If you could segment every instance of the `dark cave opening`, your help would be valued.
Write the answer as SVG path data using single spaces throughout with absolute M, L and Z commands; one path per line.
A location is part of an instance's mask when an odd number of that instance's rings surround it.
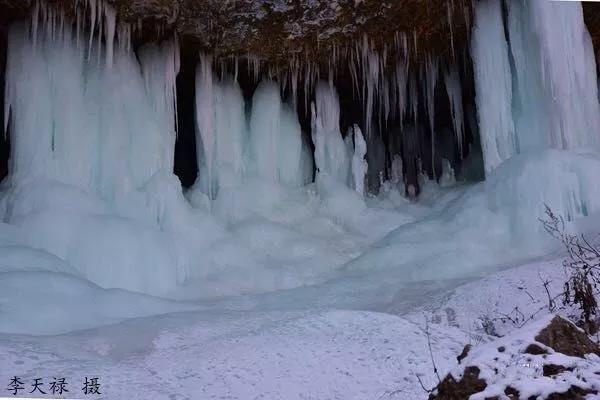
M 174 172 L 179 178 L 183 187 L 186 188 L 192 186 L 196 180 L 198 171 L 197 164 L 196 136 L 195 117 L 195 71 L 198 60 L 198 55 L 196 51 L 191 51 L 183 47 L 181 53 L 181 64 L 180 71 L 177 77 L 176 85 L 177 95 L 177 117 L 178 123 L 174 159 Z
M 482 170 L 473 173 L 473 162 L 471 153 L 481 154 L 477 130 L 475 103 L 475 93 L 472 63 L 466 51 L 459 60 L 454 60 L 459 66 L 464 116 L 464 135 L 462 153 L 454 131 L 449 96 L 444 85 L 444 63 L 439 67 L 435 95 L 435 111 L 433 145 L 423 90 L 422 76 L 419 72 L 420 65 L 411 65 L 411 73 L 418 90 L 411 91 L 407 84 L 407 97 L 411 93 L 419 98 L 416 119 L 408 111 L 401 122 L 399 115 L 393 113 L 387 118 L 380 119 L 377 110 L 373 117 L 373 134 L 367 139 L 368 145 L 367 160 L 369 167 L 367 186 L 370 193 L 377 194 L 382 181 L 392 179 L 394 156 L 401 156 L 404 183 L 407 189 L 411 185 L 419 195 L 419 175 L 424 174 L 431 179 L 440 179 L 443 171 L 442 160 L 447 159 L 459 180 L 478 180 L 483 178 L 483 167 L 481 161 L 476 160 L 474 165 Z M 175 174 L 179 177 L 183 187 L 189 187 L 195 183 L 198 174 L 195 111 L 195 74 L 200 55 L 193 47 L 182 44 L 181 67 L 177 80 L 178 128 L 175 150 Z M 344 138 L 353 124 L 358 124 L 363 130 L 366 123 L 363 101 L 353 86 L 352 78 L 347 68 L 341 68 L 335 75 L 333 82 L 339 96 L 340 112 L 340 130 Z M 214 69 L 219 80 L 227 73 L 231 78 L 235 72 L 245 101 L 247 120 L 252 108 L 252 98 L 261 79 L 267 79 L 264 64 L 257 78 L 251 61 L 241 58 L 236 65 L 234 60 L 216 61 Z M 296 97 L 296 109 L 305 142 L 315 151 L 311 138 L 311 104 L 314 99 L 314 89 L 306 98 L 304 82 L 302 76 L 298 82 Z M 294 103 L 289 83 L 282 91 L 282 98 L 289 104 Z

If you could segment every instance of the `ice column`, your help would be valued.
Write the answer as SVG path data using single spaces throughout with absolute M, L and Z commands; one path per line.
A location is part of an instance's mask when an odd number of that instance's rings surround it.
M 212 59 L 210 55 L 201 54 L 200 61 L 196 71 L 196 99 L 195 103 L 196 111 L 196 121 L 197 133 L 196 137 L 197 157 L 199 163 L 203 161 L 207 176 L 207 189 L 209 198 L 214 198 L 213 181 L 213 175 L 216 139 L 216 123 L 215 90 L 213 82 Z
M 246 167 L 245 150 L 247 139 L 247 131 L 244 99 L 238 83 L 234 79 L 227 77 L 214 86 L 215 92 L 216 132 L 215 143 L 216 147 L 215 162 L 216 173 L 214 178 L 219 179 L 216 183 L 217 187 L 233 186 L 241 180 Z
M 174 38 L 159 45 L 152 44 L 143 46 L 138 52 L 146 90 L 150 101 L 155 112 L 160 129 L 156 138 L 145 138 L 157 147 L 151 153 L 157 155 L 157 169 L 161 168 L 167 171 L 173 171 L 175 139 L 175 128 L 177 123 L 176 102 L 176 79 L 180 65 L 178 40 Z
M 512 80 L 507 43 L 504 32 L 501 6 L 499 0 L 484 0 L 477 3 L 475 9 L 475 22 L 471 47 L 474 69 L 476 92 L 476 99 L 481 137 L 481 142 L 486 174 L 490 172 L 506 159 L 511 157 L 515 153 L 514 126 L 511 109 L 512 95 Z
M 199 172 L 198 181 L 202 187 L 212 199 L 217 198 L 219 189 L 226 186 L 230 187 L 241 181 L 245 168 L 246 127 L 244 98 L 237 82 L 228 77 L 224 77 L 222 81 L 218 81 L 213 73 L 210 59 L 203 55 L 197 70 L 196 83 L 196 113 L 198 166 Z
M 354 188 L 361 196 L 364 195 L 364 183 L 368 168 L 368 165 L 365 156 L 367 152 L 367 145 L 359 126 L 355 124 L 353 127 L 354 145 L 354 152 L 351 165 L 353 178 Z
M 350 158 L 342 137 L 339 124 L 340 118 L 339 102 L 337 92 L 332 85 L 321 81 L 317 86 L 315 102 L 311 106 L 312 116 L 312 137 L 315 148 L 315 163 L 320 174 L 327 174 L 339 182 L 347 184 L 349 179 Z
M 530 12 L 531 6 L 521 1 L 508 2 L 508 28 L 513 65 L 513 116 L 516 133 L 516 146 L 518 152 L 538 148 L 545 148 L 549 146 L 551 124 L 547 123 L 551 118 L 549 100 L 544 92 L 543 83 L 541 77 L 540 63 L 541 57 L 538 39 L 533 31 L 534 27 L 530 23 Z
M 250 147 L 251 163 L 254 167 L 254 173 L 261 178 L 291 186 L 297 186 L 307 183 L 308 177 L 312 175 L 312 167 L 308 150 L 302 139 L 302 134 L 297 115 L 292 107 L 282 103 L 278 85 L 271 81 L 263 81 L 257 88 L 252 101 L 252 111 L 250 121 Z

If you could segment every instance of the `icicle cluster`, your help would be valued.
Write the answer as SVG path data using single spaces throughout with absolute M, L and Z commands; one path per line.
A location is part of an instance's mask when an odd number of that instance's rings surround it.
M 210 198 L 215 198 L 220 186 L 232 184 L 249 172 L 291 185 L 306 181 L 309 175 L 298 117 L 299 105 L 303 103 L 302 111 L 310 113 L 313 98 L 312 116 L 314 142 L 333 141 L 331 145 L 317 146 L 317 166 L 336 175 L 350 186 L 359 188 L 349 161 L 356 155 L 364 162 L 361 145 L 365 142 L 370 166 L 368 180 L 384 180 L 388 174 L 388 161 L 408 147 L 415 151 L 420 162 L 426 152 L 427 167 L 436 175 L 437 137 L 435 122 L 435 99 L 440 70 L 447 71 L 443 76 L 452 112 L 452 127 L 462 150 L 464 131 L 459 61 L 454 53 L 454 38 L 451 34 L 452 60 L 445 62 L 432 55 L 419 55 L 416 32 L 402 33 L 398 32 L 393 43 L 380 45 L 365 37 L 355 43 L 344 46 L 333 45 L 328 70 L 309 59 L 309 54 L 291 56 L 287 70 L 276 69 L 254 55 L 214 60 L 208 55 L 202 55 L 196 76 L 196 93 L 197 155 L 201 182 Z M 132 116 L 142 108 L 141 103 L 149 104 L 162 133 L 150 133 L 141 145 L 148 168 L 133 164 L 121 167 L 131 171 L 131 182 L 121 183 L 123 187 L 137 186 L 155 170 L 173 168 L 174 128 L 177 124 L 176 77 L 180 67 L 177 37 L 160 45 L 144 45 L 138 50 L 139 64 L 131 52 L 131 35 L 142 25 L 117 24 L 115 10 L 105 0 L 74 0 L 76 15 L 74 23 L 67 22 L 62 12 L 40 0 L 35 4 L 31 27 L 34 47 L 51 47 L 62 39 L 70 50 L 76 49 L 80 56 L 73 74 L 83 80 L 82 104 L 91 108 L 91 96 L 100 95 L 85 86 L 115 87 L 121 76 L 129 76 L 129 83 L 122 83 L 115 93 L 131 89 L 119 99 L 107 102 L 114 94 L 104 94 L 107 105 L 95 113 L 95 140 L 105 140 L 112 152 L 122 152 L 141 139 L 102 133 L 109 139 L 99 137 L 103 131 L 134 130 L 125 125 L 125 109 Z M 350 123 L 357 123 L 344 147 L 340 127 L 339 103 L 334 85 L 342 72 L 341 68 L 346 68 L 356 97 L 363 105 L 363 115 Z M 253 103 L 253 111 L 247 121 L 244 102 L 237 82 L 240 62 L 246 61 L 249 73 L 256 82 L 279 81 L 279 91 L 274 84 L 262 83 Z M 111 171 L 99 173 L 104 168 L 96 167 L 88 180 L 107 190 L 118 177 L 118 168 L 109 167 L 108 152 L 103 152 L 98 162 Z M 389 155 L 383 137 L 391 131 L 396 137 Z M 40 49 L 43 62 L 52 64 L 53 51 Z M 458 7 L 453 3 L 448 6 L 448 21 L 450 26 Z M 277 154 L 283 151 L 293 166 L 288 170 Z M 429 123 L 429 130 L 416 127 L 426 117 Z M 257 110 L 262 106 L 270 117 L 261 119 Z M 136 97 L 139 107 L 123 103 Z M 413 63 L 416 55 L 426 61 L 421 64 Z M 420 134 L 404 138 L 409 130 Z M 291 95 L 286 105 L 283 100 L 286 92 Z M 329 79 L 327 85 L 322 84 L 321 78 Z M 14 99 L 9 95 L 7 109 Z M 108 119 L 112 113 L 122 117 Z M 417 115 L 422 108 L 427 115 Z M 141 76 L 143 92 L 138 86 Z M 156 29 L 160 31 L 165 27 L 159 24 Z M 46 78 L 53 83 L 54 75 Z
M 5 129 L 10 124 L 11 140 L 10 179 L 16 185 L 41 176 L 96 192 L 108 201 L 132 189 L 140 188 L 158 171 L 173 172 L 176 112 L 175 79 L 179 69 L 179 51 L 176 39 L 158 46 L 150 45 L 140 50 L 141 65 L 130 48 L 130 29 L 126 26 L 116 28 L 114 9 L 103 1 L 87 1 L 77 8 L 77 19 L 71 23 L 61 9 L 39 2 L 35 3 L 31 23 L 12 25 L 8 40 L 10 56 L 7 63 L 5 108 L 10 116 L 5 122 Z M 84 25 L 89 16 L 89 29 Z
M 216 199 L 221 189 L 235 187 L 248 177 L 291 186 L 300 186 L 306 184 L 312 177 L 312 160 L 302 139 L 302 134 L 297 115 L 293 107 L 282 102 L 278 85 L 274 82 L 266 80 L 260 83 L 253 96 L 249 123 L 246 122 L 245 103 L 238 83 L 224 72 L 219 80 L 212 70 L 210 57 L 202 54 L 196 77 L 196 115 L 199 177 L 197 184 L 199 188 L 208 194 L 210 199 Z

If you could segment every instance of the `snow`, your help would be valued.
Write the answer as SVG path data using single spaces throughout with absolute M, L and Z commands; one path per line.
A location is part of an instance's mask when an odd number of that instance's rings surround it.
M 114 398 L 140 398 L 199 397 L 208 399 L 221 397 L 240 398 L 256 397 L 297 399 L 306 398 L 361 399 L 388 395 L 392 398 L 418 398 L 422 393 L 414 374 L 431 370 L 430 362 L 421 354 L 428 344 L 420 326 L 394 316 L 366 312 L 332 311 L 306 313 L 296 312 L 242 313 L 232 312 L 218 314 L 191 312 L 126 322 L 91 331 L 35 339 L 35 349 L 28 347 L 23 337 L 2 334 L 0 351 L 10 368 L 11 374 L 28 378 L 40 374 L 47 382 L 49 374 L 68 377 L 69 382 L 77 382 L 87 375 L 99 376 L 105 395 Z M 448 334 L 432 329 L 434 347 L 443 366 L 458 351 L 463 335 L 456 330 L 449 342 L 439 343 L 437 338 Z M 131 386 L 131 382 L 137 382 L 135 391 Z M 432 383 L 428 378 L 423 378 L 428 385 Z M 43 366 L 52 365 L 52 371 Z M 20 349 L 16 353 L 8 349 Z

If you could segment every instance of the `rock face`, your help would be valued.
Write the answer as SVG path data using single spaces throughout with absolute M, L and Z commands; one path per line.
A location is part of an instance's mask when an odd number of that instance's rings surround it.
M 405 32 L 412 46 L 417 43 L 415 55 L 428 52 L 445 53 L 455 44 L 456 48 L 467 39 L 467 32 L 470 25 L 472 4 L 470 0 L 456 0 L 452 2 L 416 0 L 330 0 L 326 1 L 308 0 L 107 0 L 116 7 L 118 19 L 138 25 L 141 21 L 143 39 L 148 40 L 160 33 L 176 31 L 185 43 L 222 55 L 237 55 L 254 54 L 273 62 L 288 58 L 293 54 L 304 53 L 312 59 L 319 57 L 323 60 L 328 60 L 334 46 L 351 46 L 365 34 L 377 44 L 386 43 L 393 47 L 396 32 Z M 0 0 L 0 14 L 8 12 L 25 15 L 31 0 Z M 74 0 L 46 0 L 53 3 L 62 3 L 66 7 L 72 7 Z
M 472 349 L 461 362 L 461 366 L 447 375 L 430 395 L 430 400 L 451 400 L 466 399 L 475 394 L 481 399 L 498 400 L 503 398 L 516 399 L 540 399 L 567 400 L 584 399 L 587 395 L 600 393 L 600 346 L 592 341 L 585 333 L 563 318 L 550 316 L 494 341 Z
M 437 393 L 430 396 L 430 399 L 445 400 L 466 399 L 471 395 L 483 391 L 486 387 L 486 382 L 479 377 L 480 373 L 480 368 L 472 366 L 465 368 L 462 377 L 458 380 L 449 374 L 436 388 Z
M 468 41 L 472 20 L 472 0 L 439 1 L 417 0 L 165 0 L 107 0 L 116 7 L 118 19 L 143 26 L 137 40 L 145 43 L 166 33 L 177 32 L 185 45 L 219 54 L 223 56 L 253 54 L 271 62 L 286 60 L 293 54 L 324 62 L 328 61 L 334 46 L 351 46 L 365 34 L 377 44 L 393 45 L 396 32 L 405 32 L 411 45 L 417 48 L 412 55 L 419 58 L 429 52 L 441 55 L 450 51 L 452 47 L 460 48 Z M 33 0 L 0 0 L 0 24 L 26 16 Z M 596 47 L 600 46 L 600 3 L 585 2 L 584 7 L 585 18 Z M 72 7 L 74 0 L 45 0 L 51 3 L 62 3 L 67 7 Z
M 140 43 L 149 41 L 176 31 L 180 36 L 184 47 L 208 51 L 221 56 L 254 54 L 271 63 L 279 63 L 295 55 L 324 63 L 330 59 L 334 47 L 354 46 L 357 40 L 366 35 L 380 47 L 384 42 L 393 47 L 397 31 L 406 33 L 410 47 L 415 47 L 412 57 L 419 58 L 430 52 L 442 56 L 453 48 L 460 49 L 468 42 L 472 19 L 472 0 L 439 1 L 419 0 L 170 0 L 106 0 L 116 8 L 118 19 L 142 26 L 137 38 Z M 26 16 L 33 0 L 0 0 L 0 24 Z M 600 47 L 600 3 L 584 2 L 585 19 L 596 47 Z M 73 6 L 75 0 L 45 0 L 50 3 L 61 3 L 67 8 Z

